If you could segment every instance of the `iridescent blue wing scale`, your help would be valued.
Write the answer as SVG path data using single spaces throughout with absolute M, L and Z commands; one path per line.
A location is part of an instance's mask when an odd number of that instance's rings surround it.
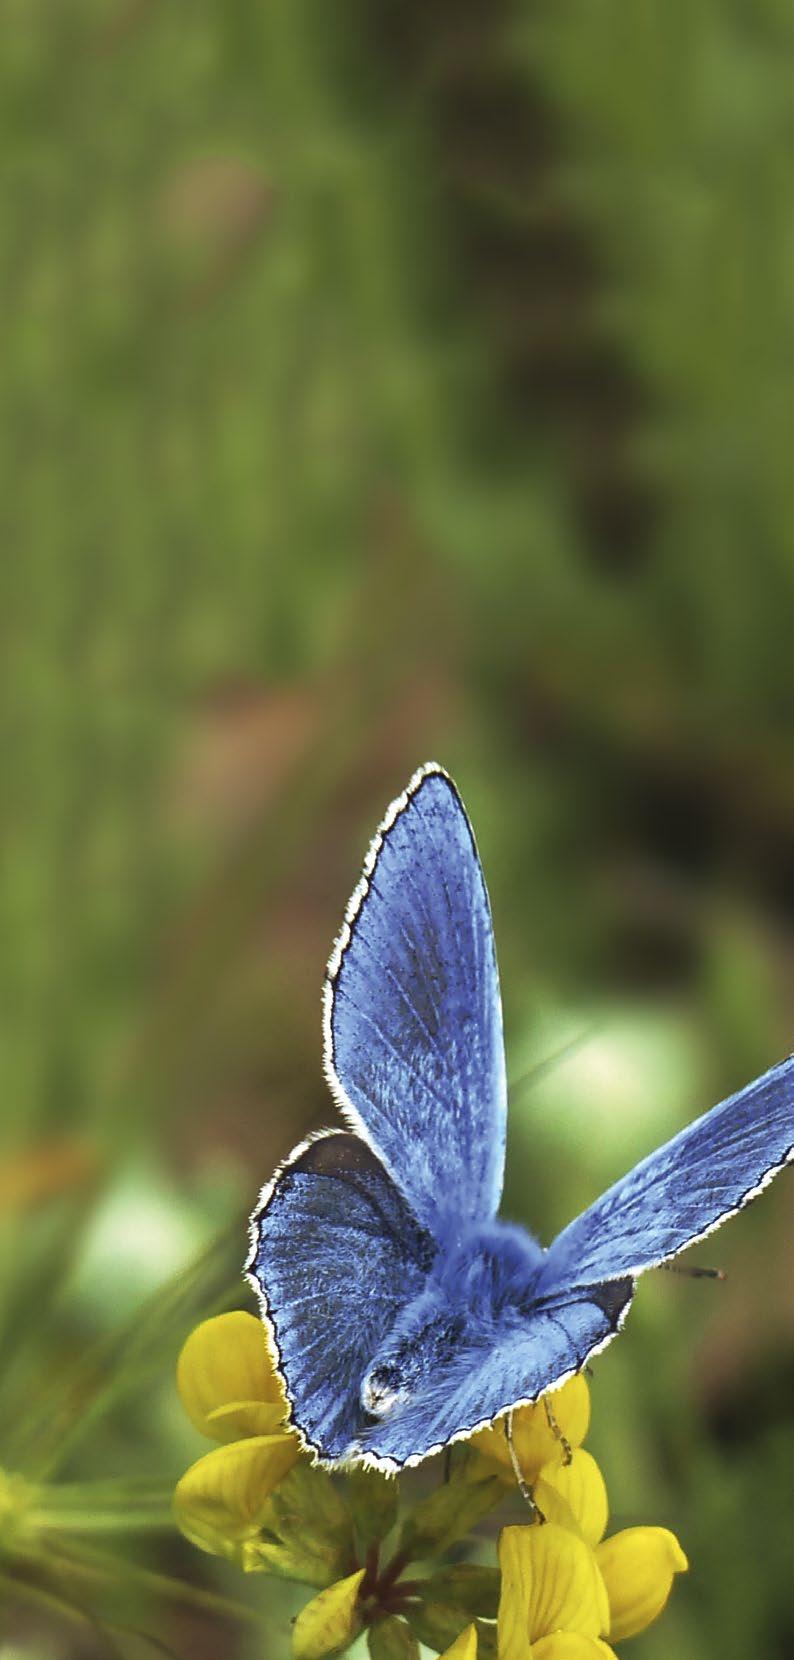
M 550 1295 L 625 1275 L 634 1276 L 664 1262 L 707 1235 L 752 1200 L 794 1155 L 794 1057 L 790 1057 L 689 1125 L 610 1188 L 558 1236 L 550 1247 L 540 1276 L 539 1291 Z
M 262 1194 L 251 1223 L 251 1248 L 245 1271 L 259 1298 L 262 1316 L 272 1335 L 277 1361 L 291 1403 L 292 1419 L 307 1445 L 331 1462 L 346 1457 L 366 1422 L 360 1405 L 359 1385 L 366 1368 L 406 1302 L 422 1290 L 437 1248 L 419 1224 L 370 1148 L 356 1135 L 331 1130 L 296 1149 Z
M 437 1235 L 453 1212 L 470 1223 L 494 1217 L 502 1191 L 506 1118 L 506 1089 L 500 994 L 488 897 L 470 823 L 454 785 L 442 770 L 432 764 L 416 774 L 404 793 L 392 804 L 373 841 L 327 970 L 324 998 L 325 1069 L 334 1095 L 347 1122 L 368 1141 L 410 1204 L 417 1220 Z

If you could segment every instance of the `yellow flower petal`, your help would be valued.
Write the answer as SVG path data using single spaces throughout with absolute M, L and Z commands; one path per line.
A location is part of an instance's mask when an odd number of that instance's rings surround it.
M 530 1633 L 532 1640 L 562 1629 L 596 1637 L 608 1630 L 609 1612 L 607 1597 L 592 1551 L 578 1536 L 551 1523 L 531 1529 L 531 1549 L 534 1560 L 533 1588 L 530 1603 Z
M 475 1624 L 471 1624 L 465 1629 L 440 1658 L 440 1660 L 477 1660 L 477 1633 Z
M 527 1481 L 532 1484 L 543 1465 L 551 1462 L 561 1462 L 564 1456 L 561 1442 L 549 1425 L 546 1409 L 542 1399 L 535 1404 L 518 1408 L 513 1413 L 513 1440 L 522 1470 Z M 579 1446 L 587 1434 L 590 1416 L 589 1389 L 585 1378 L 580 1373 L 547 1397 L 559 1430 L 573 1448 Z M 498 1467 L 505 1480 L 515 1483 L 505 1432 L 504 1420 L 500 1420 L 492 1427 L 478 1432 L 472 1438 L 472 1445 Z
M 573 1524 L 588 1545 L 594 1548 L 604 1536 L 608 1518 L 608 1503 L 605 1483 L 596 1461 L 589 1453 L 580 1448 L 574 1451 L 571 1462 L 567 1465 L 555 1462 L 544 1466 L 535 1485 L 534 1494 L 542 1513 L 551 1521 L 556 1521 L 564 1526 Z M 561 1505 L 555 1502 L 556 1497 L 563 1501 Z
M 264 1327 L 260 1321 L 246 1311 L 234 1311 L 206 1320 L 193 1331 L 183 1346 L 177 1365 L 177 1385 L 183 1406 L 196 1428 L 209 1437 L 224 1442 L 271 1433 L 286 1416 L 288 1408 L 281 1384 L 270 1359 Z
M 597 1546 L 596 1558 L 605 1582 L 610 1604 L 611 1619 L 608 1635 L 613 1642 L 641 1631 L 657 1617 L 666 1604 L 675 1574 L 687 1570 L 688 1562 L 674 1534 L 664 1528 L 640 1526 L 623 1530 Z
M 499 1552 L 502 1581 L 497 1630 L 499 1660 L 525 1660 L 527 1635 L 532 1644 L 541 1638 L 564 1629 L 595 1638 L 608 1629 L 609 1611 L 606 1592 L 592 1552 L 578 1534 L 550 1522 L 540 1526 L 504 1528 L 500 1537 Z
M 532 1645 L 531 1660 L 609 1660 L 616 1660 L 614 1653 L 603 1641 L 574 1632 L 559 1632 L 543 1638 Z
M 298 1458 L 298 1445 L 294 1436 L 281 1433 L 272 1436 L 254 1437 L 214 1449 L 191 1466 L 176 1486 L 174 1497 L 175 1512 L 181 1529 L 194 1543 L 215 1554 L 232 1554 L 238 1544 L 256 1535 L 268 1498 Z
M 361 1569 L 323 1590 L 305 1606 L 297 1617 L 293 1629 L 293 1652 L 297 1660 L 321 1660 L 347 1647 L 359 1632 L 362 1622 L 358 1602 L 358 1592 L 366 1570 Z
M 499 1564 L 502 1576 L 497 1625 L 497 1648 L 499 1660 L 529 1660 L 529 1615 L 532 1586 L 532 1559 L 528 1541 L 533 1529 L 529 1527 L 504 1527 L 500 1534 L 498 1545 Z
M 247 1435 L 273 1433 L 284 1425 L 284 1407 L 282 1403 L 269 1403 L 252 1400 L 229 1401 L 207 1413 L 205 1433 L 220 1439 L 222 1432 L 225 1439 L 227 1427 L 231 1424 L 235 1430 L 234 1439 L 242 1439 Z

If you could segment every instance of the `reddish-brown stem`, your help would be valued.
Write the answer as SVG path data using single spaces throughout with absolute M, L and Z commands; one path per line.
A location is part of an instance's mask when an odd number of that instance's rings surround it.
M 398 1583 L 391 1587 L 379 1588 L 378 1599 L 380 1606 L 384 1612 L 393 1613 L 404 1613 L 411 1602 L 415 1602 L 421 1586 L 419 1581 L 407 1581 Z
M 369 1596 L 378 1594 L 379 1588 L 378 1582 L 379 1550 L 378 1544 L 374 1544 L 368 1549 L 365 1560 L 365 1574 L 360 1587 L 359 1596 L 363 1599 Z
M 381 1592 L 390 1590 L 395 1584 L 403 1570 L 411 1559 L 405 1552 L 397 1552 L 385 1569 L 381 1577 L 380 1584 Z

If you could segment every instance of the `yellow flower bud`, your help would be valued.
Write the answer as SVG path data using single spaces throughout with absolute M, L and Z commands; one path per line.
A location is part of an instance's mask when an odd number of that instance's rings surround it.
M 475 1624 L 471 1624 L 463 1631 L 439 1658 L 439 1660 L 477 1660 L 477 1632 Z
M 362 1569 L 322 1591 L 306 1605 L 296 1619 L 293 1631 L 293 1652 L 296 1660 L 323 1660 L 349 1646 L 361 1628 L 362 1621 L 358 1603 L 358 1593 L 366 1570 Z

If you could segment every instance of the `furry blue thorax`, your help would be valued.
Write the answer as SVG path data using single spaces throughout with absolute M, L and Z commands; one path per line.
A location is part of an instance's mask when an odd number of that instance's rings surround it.
M 451 1306 L 465 1306 L 477 1312 L 486 1324 L 489 1319 L 500 1318 L 512 1308 L 525 1310 L 531 1302 L 545 1253 L 537 1241 L 524 1228 L 496 1219 L 488 1222 L 471 1224 L 446 1220 L 439 1233 L 439 1248 L 431 1274 L 432 1281 Z

